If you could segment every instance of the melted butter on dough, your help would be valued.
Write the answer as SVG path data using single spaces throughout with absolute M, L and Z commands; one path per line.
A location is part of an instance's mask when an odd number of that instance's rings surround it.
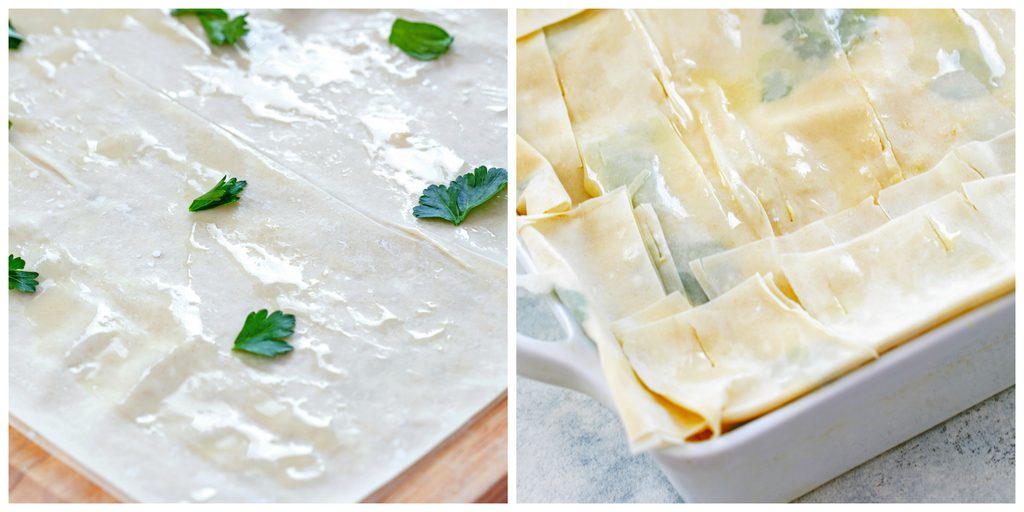
M 264 130 L 257 151 L 239 133 L 253 134 L 249 110 L 213 92 L 203 118 L 186 108 L 199 98 L 178 94 L 174 102 L 152 85 L 182 71 L 175 62 L 208 62 L 195 44 L 159 27 L 182 23 L 162 13 L 139 12 L 128 22 L 121 12 L 82 17 L 52 11 L 19 15 L 35 38 L 11 58 L 12 115 L 19 134 L 10 140 L 11 225 L 12 250 L 34 264 L 43 281 L 35 294 L 11 297 L 11 415 L 132 498 L 147 501 L 199 499 L 221 501 L 351 501 L 361 499 L 414 462 L 500 394 L 505 387 L 505 312 L 505 267 L 484 256 L 506 249 L 496 238 L 442 248 L 436 240 L 394 218 L 373 219 L 334 195 L 347 161 L 293 146 L 289 137 L 269 142 L 276 129 Z M 292 353 L 272 361 L 231 351 L 231 345 L 247 313 L 264 308 L 294 313 L 298 318 Z M 241 202 L 192 214 L 186 206 L 225 174 L 249 181 Z M 108 22 L 113 18 L 125 22 L 94 33 L 87 26 L 69 36 L 46 34 L 68 23 Z M 132 64 L 144 56 L 168 68 L 151 74 Z M 114 48 L 125 34 L 140 35 L 137 45 Z M 369 180 L 353 179 L 348 196 L 372 185 Z M 454 61 L 447 73 L 464 76 Z
M 550 277 L 555 291 L 597 346 L 603 371 L 615 404 L 623 419 L 632 449 L 639 450 L 672 445 L 706 429 L 706 422 L 692 412 L 678 408 L 663 398 L 654 394 L 640 382 L 611 331 L 611 322 L 660 300 L 666 294 L 648 255 L 636 224 L 626 190 L 619 189 L 601 197 L 590 200 L 570 212 L 521 221 L 519 233 L 540 273 Z
M 782 255 L 782 266 L 801 304 L 813 316 L 841 336 L 866 342 L 881 352 L 959 313 L 1006 293 L 1014 288 L 1013 205 L 1013 175 L 964 183 L 964 190 L 979 191 L 971 200 L 962 192 L 953 192 L 889 222 L 876 230 L 844 243 L 812 252 Z
M 520 136 L 517 136 L 517 213 L 529 215 L 560 212 L 568 210 L 571 206 L 571 200 L 558 178 L 550 163 L 534 148 Z
M 547 95 L 519 96 L 520 119 L 556 112 L 560 148 L 572 159 L 572 179 L 598 198 L 573 203 L 574 211 L 520 220 L 520 237 L 543 268 L 543 275 L 599 346 L 605 372 L 634 450 L 688 442 L 692 428 L 715 433 L 779 406 L 950 317 L 1013 289 L 1014 60 L 1012 11 L 987 10 L 878 11 L 874 12 L 802 11 L 772 22 L 764 11 L 704 10 L 626 10 L 537 17 L 518 44 L 537 58 L 518 64 L 532 78 L 543 68 Z M 575 143 L 583 168 L 578 171 L 567 141 Z M 635 225 L 625 214 L 632 205 Z
M 886 132 L 896 158 L 905 175 L 912 176 L 932 168 L 954 147 L 972 141 L 989 139 L 1014 128 L 1014 113 L 999 98 L 1005 87 L 1003 77 L 1007 76 L 1007 62 L 1012 66 L 1013 59 L 997 58 L 1002 64 L 983 57 L 989 51 L 980 46 L 979 34 L 953 10 L 883 10 L 879 15 L 869 17 L 864 37 L 849 50 L 849 65 L 866 92 Z M 946 62 L 953 61 L 955 65 L 943 65 L 944 54 Z
M 712 255 L 690 263 L 693 272 L 710 298 L 719 296 L 756 274 L 771 275 L 776 285 L 789 297 L 794 297 L 792 290 L 781 269 L 780 256 L 785 253 L 810 251 L 843 242 L 875 229 L 889 220 L 884 211 L 875 204 L 873 198 L 867 198 L 858 205 L 819 220 L 787 235 L 762 239 L 731 250 Z
M 844 54 L 833 50 L 808 59 L 791 50 L 782 24 L 764 24 L 762 10 L 692 10 L 654 11 L 640 10 L 639 17 L 671 73 L 671 84 L 694 113 L 695 125 L 683 135 L 707 172 L 713 170 L 727 181 L 735 182 L 734 191 L 752 190 L 766 212 L 776 234 L 785 234 L 824 217 L 855 205 L 902 176 L 868 102 L 846 64 Z M 826 32 L 823 15 L 815 13 L 802 23 L 819 34 Z
M 412 59 L 387 42 L 387 30 L 398 13 L 382 11 L 336 11 L 317 17 L 300 10 L 252 11 L 248 19 L 251 28 L 241 51 L 211 52 L 207 37 L 194 17 L 177 18 L 156 10 L 84 14 L 80 11 L 22 11 L 21 26 L 42 40 L 57 39 L 70 42 L 75 55 L 88 54 L 124 72 L 234 135 L 235 139 L 367 215 L 434 240 L 444 247 L 458 247 L 505 263 L 507 229 L 504 193 L 473 212 L 467 222 L 457 227 L 414 219 L 411 212 L 426 185 L 447 182 L 479 165 L 507 168 L 506 19 L 503 13 L 485 10 L 436 12 L 424 18 L 462 36 L 457 51 L 446 54 L 443 67 Z M 409 137 L 377 140 L 362 120 L 394 116 L 408 123 Z M 58 67 L 66 57 L 63 50 L 40 58 Z
M 624 350 L 637 373 L 648 387 L 677 404 L 704 417 L 715 436 L 719 434 L 723 423 L 736 423 L 764 413 L 871 359 L 875 353 L 865 346 L 835 336 L 772 286 L 770 280 L 758 274 L 721 296 L 703 305 L 642 326 L 624 329 L 620 335 Z

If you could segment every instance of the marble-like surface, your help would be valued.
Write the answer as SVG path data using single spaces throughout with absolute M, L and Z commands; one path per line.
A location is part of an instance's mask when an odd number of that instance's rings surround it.
M 682 500 L 648 454 L 631 455 L 617 414 L 583 394 L 518 377 L 516 391 L 517 501 L 522 503 L 541 502 L 678 502 Z M 1014 502 L 1015 438 L 1015 388 L 1010 388 L 838 477 L 797 500 L 805 502 Z M 517 329 L 545 339 L 558 339 L 558 324 L 545 310 L 519 290 Z
M 624 433 L 615 414 L 594 400 L 582 394 L 519 377 L 517 381 L 517 500 L 522 503 L 541 502 L 678 502 L 682 500 L 648 455 L 630 455 Z M 797 500 L 803 502 L 1012 502 L 1014 497 L 1015 435 L 1014 406 L 1015 388 L 1010 388 L 825 484 Z

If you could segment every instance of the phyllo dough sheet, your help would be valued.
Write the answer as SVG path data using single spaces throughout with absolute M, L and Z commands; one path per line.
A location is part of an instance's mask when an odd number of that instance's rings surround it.
M 830 36 L 824 11 L 700 10 L 640 10 L 637 15 L 656 48 L 655 54 L 671 72 L 671 86 L 691 112 L 695 125 L 684 137 L 706 170 L 722 176 L 732 176 L 755 194 L 778 235 L 789 233 L 823 217 L 853 206 L 903 177 L 865 94 Z
M 604 192 L 627 186 L 636 204 L 649 203 L 658 216 L 679 277 L 689 300 L 702 303 L 706 299 L 687 265 L 688 261 L 770 235 L 771 229 L 759 205 L 751 211 L 734 194 L 717 194 L 715 182 L 708 179 L 698 161 L 679 137 L 676 118 L 678 114 L 658 74 L 660 69 L 633 17 L 620 11 L 589 11 L 545 29 L 548 45 L 559 79 L 588 179 L 592 179 Z
M 559 212 L 568 210 L 571 206 L 571 200 L 550 163 L 532 146 L 521 137 L 517 135 L 517 172 L 516 176 L 517 196 L 517 213 L 526 214 L 539 214 Z
M 498 10 L 437 11 L 433 12 L 352 10 L 348 11 L 295 10 L 252 11 L 248 19 L 250 30 L 243 43 L 232 49 L 212 48 L 195 17 L 173 17 L 160 10 L 120 11 L 17 11 L 17 27 L 37 39 L 71 38 L 102 61 L 125 72 L 225 130 L 285 168 L 311 180 L 328 193 L 382 221 L 419 232 L 448 247 L 461 246 L 505 264 L 507 233 L 504 201 L 492 201 L 473 211 L 473 221 L 457 226 L 415 220 L 411 212 L 426 185 L 447 182 L 477 166 L 507 167 L 507 72 L 506 13 Z M 395 17 L 429 21 L 445 27 L 458 40 L 442 58 L 429 62 L 417 61 L 388 44 L 388 32 Z
M 624 187 L 587 202 L 567 213 L 529 218 L 520 225 L 520 236 L 530 252 L 539 274 L 545 278 L 597 346 L 603 371 L 613 399 L 621 415 L 632 446 L 647 448 L 669 445 L 706 429 L 706 421 L 695 413 L 678 407 L 650 390 L 641 383 L 611 331 L 611 322 L 633 311 L 647 308 L 665 299 L 666 295 L 640 234 Z
M 590 198 L 586 188 L 595 186 L 587 182 L 559 82 L 547 46 L 544 32 L 540 31 L 517 41 L 517 75 L 516 80 L 517 122 L 516 126 L 517 134 L 551 164 L 570 199 L 576 204 Z
M 787 298 L 766 278 L 757 274 L 726 293 L 705 304 L 636 328 L 619 330 L 623 349 L 641 380 L 653 391 L 702 417 L 715 435 L 720 434 L 723 423 L 736 423 L 764 413 L 871 359 L 876 353 L 865 344 L 837 336 L 807 314 L 798 304 Z
M 961 184 L 987 177 L 995 177 L 1014 171 L 1013 131 L 986 141 L 977 141 L 955 148 L 929 170 L 882 190 L 877 199 L 867 198 L 858 205 L 825 217 L 787 235 L 763 239 L 689 263 L 695 275 L 709 297 L 717 297 L 755 274 L 772 275 L 777 286 L 789 297 L 795 297 L 780 266 L 780 256 L 786 253 L 807 252 L 841 243 L 874 230 L 892 218 L 898 217 L 952 192 L 961 190 Z
M 963 183 L 962 189 L 925 204 L 869 233 L 844 243 L 810 252 L 782 255 L 782 267 L 799 301 L 810 314 L 841 336 L 866 342 L 881 352 L 960 313 L 1008 292 L 1015 287 L 1014 206 L 1014 174 Z
M 535 18 L 541 30 L 521 38 L 538 62 L 550 58 L 558 80 L 547 79 L 545 93 L 519 101 L 519 118 L 534 119 L 532 111 L 566 112 L 572 133 L 559 141 L 575 140 L 583 166 L 569 181 L 581 182 L 593 197 L 556 216 L 527 213 L 520 220 L 520 236 L 544 274 L 599 347 L 607 380 L 634 450 L 691 442 L 711 437 L 784 404 L 926 330 L 1014 288 L 1014 26 L 1012 12 L 995 10 L 866 10 L 862 9 L 670 10 L 590 10 L 567 17 Z M 614 219 L 596 212 L 627 196 Z M 654 407 L 686 421 L 673 426 Z M 626 243 L 619 234 L 626 226 L 639 232 Z
M 865 90 L 883 126 L 902 170 L 909 176 L 931 169 L 952 147 L 971 141 L 989 139 L 1014 128 L 1013 86 L 1014 64 L 1013 35 L 996 29 L 1002 24 L 988 24 L 991 30 L 975 15 L 962 10 L 895 10 L 874 11 L 861 16 L 863 20 L 845 34 L 849 65 Z M 987 11 L 981 18 L 987 22 L 1004 19 L 1009 11 Z
M 517 39 L 525 36 L 541 29 L 546 26 L 553 24 L 577 14 L 583 10 L 580 9 L 517 9 Z
M 13 18 L 29 39 L 10 58 L 10 247 L 41 275 L 34 294 L 10 294 L 10 414 L 96 480 L 116 490 L 122 498 L 149 501 L 354 501 L 365 497 L 420 458 L 498 396 L 506 386 L 506 268 L 489 257 L 505 249 L 497 237 L 461 247 L 431 231 L 414 229 L 401 201 L 382 200 L 377 208 L 354 208 L 338 195 L 348 166 L 351 189 L 343 197 L 377 193 L 374 167 L 361 150 L 330 156 L 292 145 L 303 130 L 325 145 L 332 137 L 322 124 L 298 122 L 266 129 L 267 146 L 236 133 L 253 128 L 251 112 L 202 108 L 224 100 L 211 91 L 197 91 L 184 103 L 145 84 L 130 63 L 113 64 L 98 48 L 132 30 L 150 59 L 181 71 L 213 56 L 176 18 L 159 21 L 150 13 L 91 12 L 66 19 L 107 28 L 58 29 L 47 16 L 15 11 Z M 297 317 L 292 353 L 271 360 L 233 351 L 232 342 L 249 311 L 281 310 Z M 189 213 L 189 203 L 225 175 L 249 182 L 238 204 Z M 426 94 L 418 82 L 392 91 L 405 101 Z M 252 26 L 253 46 L 275 25 L 258 21 Z M 411 61 L 391 57 L 378 64 L 426 69 Z M 149 43 L 158 37 L 181 38 L 166 48 Z M 224 81 L 241 87 L 259 80 L 240 76 Z M 320 50 L 345 55 L 345 49 L 325 41 Z M 341 22 L 349 14 L 320 12 L 315 15 Z M 358 14 L 364 22 L 391 20 L 386 16 Z M 448 72 L 462 76 L 458 62 L 447 62 Z M 364 45 L 387 45 L 383 38 L 369 38 Z M 449 110 L 451 116 L 485 105 Z M 196 55 L 175 55 L 183 47 Z M 197 76 L 216 76 L 207 68 Z M 501 32 L 503 23 L 485 29 Z
M 787 235 L 766 238 L 726 251 L 715 254 L 690 263 L 695 275 L 708 296 L 713 298 L 723 294 L 756 274 L 771 275 L 776 285 L 787 295 L 792 296 L 792 291 L 781 270 L 779 258 L 782 253 L 809 251 L 840 243 L 877 228 L 889 220 L 885 212 L 875 203 L 873 198 L 868 198 L 857 205 L 809 224 Z

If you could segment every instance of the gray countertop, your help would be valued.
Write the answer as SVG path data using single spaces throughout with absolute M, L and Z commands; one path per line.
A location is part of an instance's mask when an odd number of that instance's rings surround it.
M 631 455 L 617 415 L 586 395 L 519 377 L 516 390 L 517 502 L 677 502 L 681 499 L 647 454 Z M 807 502 L 1014 502 L 1015 432 L 1015 388 L 1010 388 L 821 486 L 798 500 Z M 530 299 L 525 301 L 521 290 L 516 328 L 543 339 L 559 339 L 558 323 Z

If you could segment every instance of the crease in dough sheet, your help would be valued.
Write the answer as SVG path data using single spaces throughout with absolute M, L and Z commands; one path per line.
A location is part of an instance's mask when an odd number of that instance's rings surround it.
M 361 499 L 416 461 L 504 390 L 506 348 L 504 332 L 505 268 L 485 257 L 464 250 L 457 259 L 428 240 L 376 222 L 185 109 L 100 60 L 78 41 L 38 36 L 10 59 L 11 104 L 16 116 L 10 142 L 10 245 L 42 274 L 36 294 L 10 297 L 10 414 L 125 498 L 147 501 L 349 501 Z M 292 354 L 270 361 L 231 351 L 231 342 L 249 310 L 281 309 L 298 316 Z M 208 211 L 189 214 L 187 205 L 226 173 L 249 181 L 240 203 Z
M 866 18 L 862 30 L 852 41 L 847 53 L 850 66 L 866 93 L 884 128 L 901 169 L 909 177 L 930 169 L 954 147 L 976 140 L 988 140 L 1014 128 L 1013 94 L 1014 56 L 1012 45 L 994 43 L 1005 40 L 965 11 L 948 9 L 909 10 L 884 9 Z
M 681 407 L 696 413 L 705 419 L 714 437 L 721 433 L 723 424 L 733 424 L 765 413 L 872 359 L 876 353 L 865 345 L 838 337 L 812 318 L 797 304 L 784 296 L 772 283 L 770 277 L 756 274 L 728 292 L 704 304 L 641 326 L 627 327 L 619 334 L 625 354 L 640 378 L 648 387 Z
M 600 187 L 588 173 L 583 164 L 571 125 L 561 86 L 548 49 L 544 32 L 541 31 L 517 41 L 517 73 L 516 82 L 517 122 L 516 127 L 517 133 L 551 163 L 563 186 L 574 204 L 580 203 L 595 195 L 600 195 Z
M 517 185 L 517 214 L 531 215 L 560 212 L 570 209 L 572 202 L 551 165 L 540 153 L 521 137 L 517 135 L 516 181 Z
M 739 247 L 690 262 L 693 272 L 709 297 L 717 297 L 757 274 L 771 276 L 776 286 L 788 297 L 794 297 L 792 290 L 781 269 L 780 257 L 783 253 L 815 250 L 848 240 L 868 232 L 886 223 L 889 219 L 885 212 L 869 197 L 857 205 L 814 222 L 786 235 L 762 239 Z
M 771 232 L 762 221 L 763 211 L 754 220 L 737 207 L 731 195 L 720 196 L 678 134 L 674 124 L 677 116 L 657 75 L 658 68 L 642 38 L 626 14 L 614 11 L 589 11 L 545 29 L 548 45 L 561 84 L 577 142 L 587 170 L 605 191 L 628 186 L 635 204 L 649 203 L 660 221 L 679 276 L 690 301 L 698 304 L 706 299 L 686 262 L 754 240 Z
M 896 218 L 954 191 L 959 190 L 962 183 L 983 178 L 981 174 L 958 157 L 955 151 L 949 153 L 932 168 L 909 179 L 881 191 L 878 197 L 878 204 L 890 218 Z
M 638 379 L 611 330 L 611 322 L 657 302 L 665 296 L 663 287 L 648 255 L 634 218 L 626 189 L 622 188 L 584 203 L 570 212 L 534 218 L 520 218 L 519 234 L 540 274 L 550 280 L 550 285 L 597 346 L 603 372 L 616 407 L 625 426 L 631 450 L 638 451 L 678 444 L 687 438 L 706 429 L 706 422 L 691 412 L 682 409 L 653 393 Z
M 693 123 L 681 133 L 705 170 L 728 178 L 755 192 L 777 235 L 784 235 L 826 216 L 853 206 L 903 177 L 865 95 L 849 69 L 842 51 L 828 45 L 819 53 L 810 52 L 811 43 L 793 49 L 786 22 L 768 23 L 762 10 L 637 10 L 637 18 L 651 38 L 653 49 L 670 71 L 668 87 L 674 88 L 692 113 Z M 806 11 L 805 30 L 820 35 L 828 31 L 823 11 Z
M 642 237 L 652 261 L 659 274 L 666 292 L 679 292 L 685 294 L 686 290 L 678 273 L 676 264 L 669 245 L 659 219 L 650 204 L 646 203 L 634 207 L 634 215 Z
M 620 340 L 624 333 L 674 315 L 693 308 L 680 291 L 672 291 L 666 296 L 654 303 L 628 316 L 619 319 L 611 325 L 613 331 Z
M 538 31 L 549 25 L 554 24 L 578 14 L 583 9 L 525 9 L 521 8 L 516 10 L 517 22 L 517 40 Z
M 954 152 L 959 158 L 969 165 L 976 171 L 986 177 L 993 177 L 1008 174 L 1015 172 L 1015 130 L 1011 130 L 992 139 L 984 141 L 974 141 L 957 148 Z
M 841 244 L 811 252 L 782 255 L 782 267 L 801 305 L 814 317 L 840 336 L 865 342 L 882 352 L 960 313 L 1011 291 L 1015 287 L 1014 264 L 1014 178 L 1014 174 L 963 183 L 961 191 L 952 192 L 891 221 L 871 232 Z
M 984 60 L 998 69 L 1000 64 L 996 61 L 1001 60 L 1006 71 L 999 76 L 999 87 L 992 92 L 996 98 L 1013 113 L 1015 110 L 1015 11 L 1011 9 L 954 9 L 960 21 L 973 33 L 975 43 L 984 48 L 985 52 Z
M 828 216 L 787 235 L 763 239 L 691 262 L 694 274 L 709 297 L 718 296 L 756 273 L 773 275 L 776 285 L 789 297 L 796 298 L 781 268 L 780 258 L 783 253 L 807 252 L 847 241 L 879 227 L 890 219 L 898 217 L 954 191 L 960 190 L 962 184 L 983 178 L 1003 175 L 1014 170 L 1013 140 L 1014 136 L 1012 131 L 987 141 L 977 141 L 955 148 L 933 168 L 882 190 L 876 204 L 873 198 L 866 199 L 859 205 Z
M 250 31 L 242 44 L 226 49 L 212 48 L 195 17 L 175 18 L 163 11 L 17 10 L 18 23 L 36 39 L 73 39 L 87 51 L 227 131 L 244 144 L 312 182 L 367 215 L 437 241 L 439 246 L 464 248 L 505 265 L 507 191 L 477 209 L 457 228 L 445 223 L 415 219 L 410 213 L 428 184 L 446 183 L 478 166 L 507 167 L 506 15 L 497 11 L 477 10 L 409 11 L 249 10 Z M 443 58 L 433 62 L 415 61 L 387 42 L 390 26 L 395 17 L 429 21 L 443 26 L 459 40 Z

